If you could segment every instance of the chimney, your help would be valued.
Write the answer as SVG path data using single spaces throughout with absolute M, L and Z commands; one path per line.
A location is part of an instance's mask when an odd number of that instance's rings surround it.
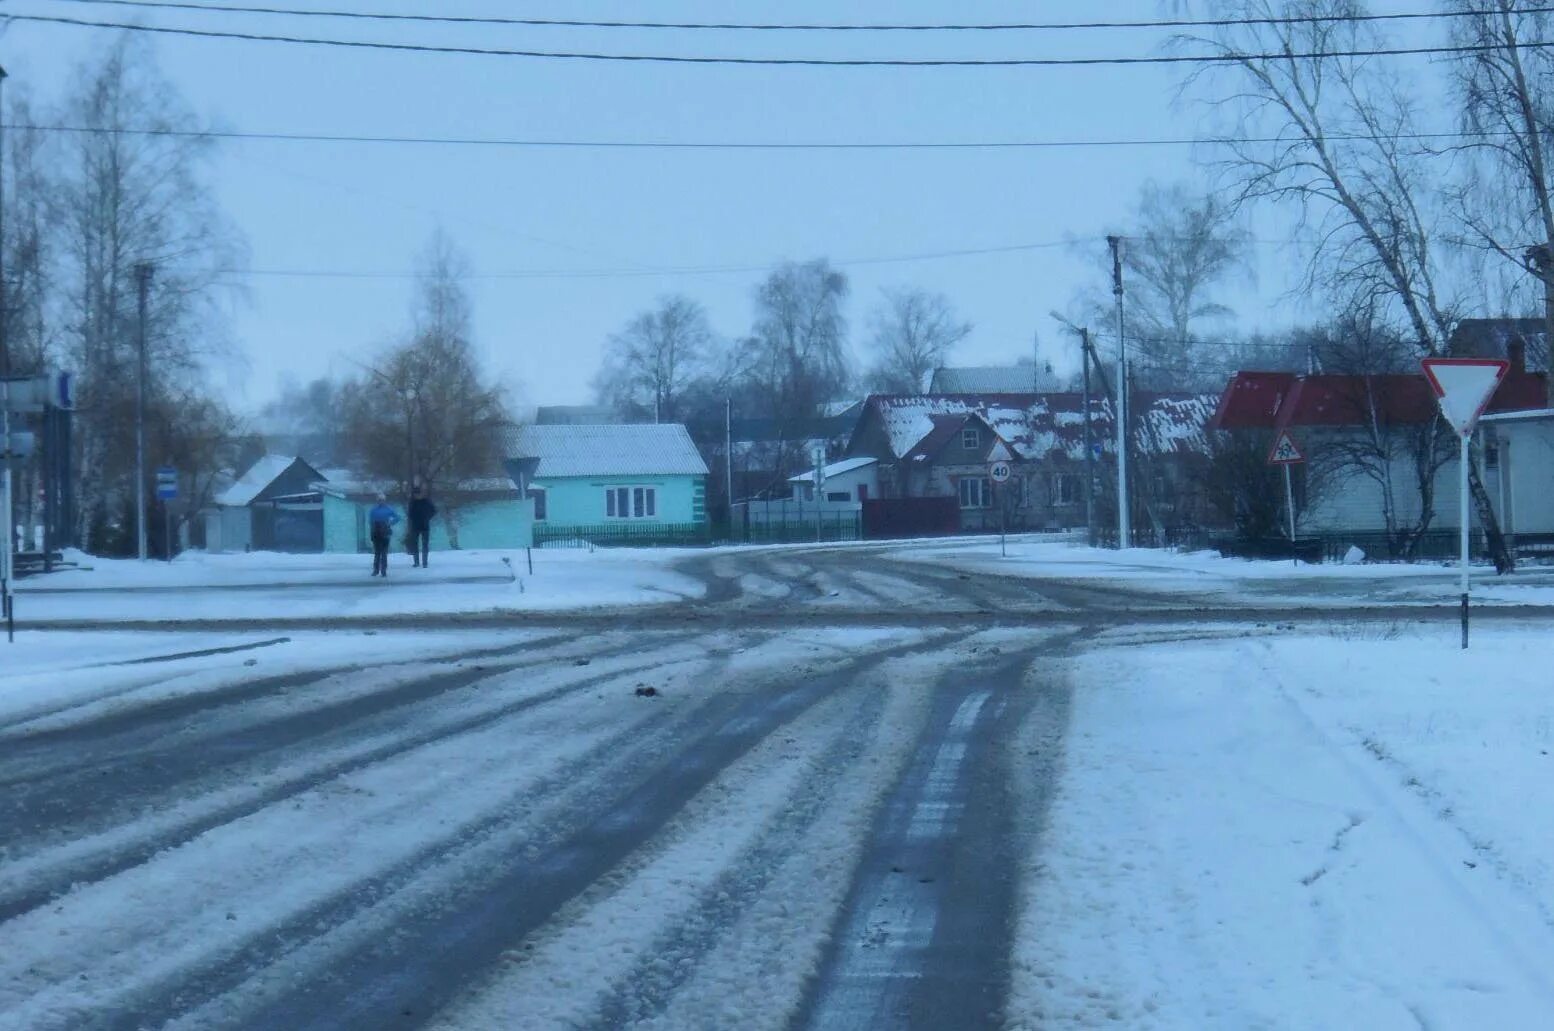
M 1507 355 L 1510 365 L 1509 372 L 1513 374 L 1522 374 L 1526 372 L 1526 341 L 1520 336 L 1514 336 L 1507 343 Z

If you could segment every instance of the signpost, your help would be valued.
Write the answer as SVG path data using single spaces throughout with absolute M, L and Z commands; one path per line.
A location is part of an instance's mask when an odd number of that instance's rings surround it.
M 1291 466 L 1305 461 L 1304 456 L 1287 430 L 1281 430 L 1270 451 L 1268 458 L 1270 464 L 1282 466 L 1287 503 L 1288 523 L 1292 554 L 1292 564 L 1298 563 L 1295 547 L 1296 525 L 1291 476 Z
M 999 441 L 990 452 L 989 477 L 995 486 L 1000 514 L 1000 537 L 1001 557 L 1007 557 L 1006 542 L 1007 520 L 1007 499 L 1004 494 L 1004 486 L 1010 479 L 1012 472 L 1009 451 Z
M 174 467 L 164 466 L 156 470 L 156 498 L 162 502 L 164 522 L 164 537 L 166 561 L 171 562 L 172 558 L 171 535 L 171 519 L 168 502 L 178 497 L 178 471 Z
M 1469 549 L 1470 535 L 1469 500 L 1469 469 L 1471 440 L 1476 424 L 1508 370 L 1509 362 L 1503 359 L 1475 358 L 1425 358 L 1421 362 L 1425 376 L 1436 396 L 1442 414 L 1457 432 L 1460 440 L 1460 538 L 1461 648 L 1468 648 L 1469 624 Z
M 823 490 L 825 479 L 825 469 L 826 453 L 824 448 L 816 447 L 813 452 L 814 466 L 813 478 L 816 508 L 816 540 L 819 544 L 822 540 L 822 520 L 823 510 L 822 505 L 824 498 Z

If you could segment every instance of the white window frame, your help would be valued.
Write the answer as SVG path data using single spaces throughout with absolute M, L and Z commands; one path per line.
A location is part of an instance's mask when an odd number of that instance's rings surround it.
M 1078 504 L 1080 499 L 1079 494 L 1080 481 L 1077 474 L 1069 473 L 1051 473 L 1050 494 L 1051 502 L 1054 506 Z M 1067 491 L 1063 489 L 1064 485 L 1070 487 Z
M 656 486 L 634 485 L 612 485 L 606 487 L 605 519 L 611 521 L 648 521 L 657 519 Z
M 991 492 L 991 482 L 987 476 L 962 476 L 957 481 L 958 498 L 961 510 L 986 509 L 992 507 Z M 968 504 L 967 493 L 967 485 L 977 485 L 971 492 L 979 496 L 973 499 L 975 503 Z
M 980 428 L 975 426 L 966 426 L 961 431 L 961 443 L 963 449 L 975 451 L 980 449 L 981 445 Z

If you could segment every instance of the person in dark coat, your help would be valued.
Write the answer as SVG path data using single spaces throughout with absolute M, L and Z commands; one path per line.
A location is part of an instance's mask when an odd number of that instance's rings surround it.
M 377 496 L 377 504 L 369 511 L 368 518 L 374 554 L 373 576 L 386 577 L 388 552 L 391 539 L 393 526 L 401 520 L 397 512 L 386 503 L 386 496 L 380 492 Z
M 436 507 L 427 495 L 426 489 L 419 485 L 414 488 L 408 507 L 408 540 L 409 550 L 416 566 L 425 567 L 428 563 L 430 523 L 437 513 Z

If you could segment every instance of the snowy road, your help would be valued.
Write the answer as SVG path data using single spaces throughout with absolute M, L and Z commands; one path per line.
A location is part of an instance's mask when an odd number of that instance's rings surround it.
M 1321 1027 L 1356 1004 L 1371 1026 L 1457 1027 L 1463 1013 L 1493 1013 L 1498 1027 L 1554 1012 L 1536 957 L 1554 955 L 1554 877 L 1519 857 L 1547 840 L 1525 834 L 1509 856 L 1481 849 L 1479 880 L 1464 884 L 1461 839 L 1502 842 L 1493 768 L 1474 778 L 1373 722 L 1331 658 L 1319 683 L 1290 674 L 1295 624 L 1248 624 L 1233 606 L 1170 621 L 1192 599 L 1073 579 L 1013 580 L 875 556 L 812 554 L 710 555 L 683 569 L 706 593 L 672 613 L 475 629 L 301 629 L 275 633 L 60 634 L 62 648 L 0 681 L 0 1028 L 676 1028 Z M 1373 663 L 1355 684 L 1376 683 L 1402 630 L 1381 616 L 1304 633 Z M 1412 931 L 1399 877 L 1460 949 L 1428 951 Z M 1420 784 L 1451 800 L 1446 818 L 1420 804 Z M 1044 617 L 1024 627 L 981 617 L 993 611 Z M 1418 641 L 1395 648 L 1453 669 Z

